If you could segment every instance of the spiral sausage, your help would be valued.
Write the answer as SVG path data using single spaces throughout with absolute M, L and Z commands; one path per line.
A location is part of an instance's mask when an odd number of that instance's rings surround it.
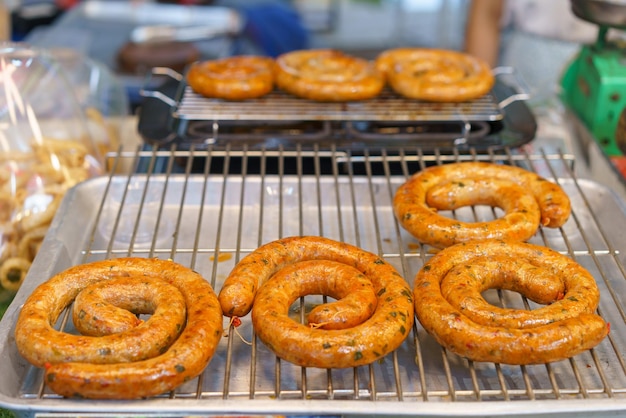
M 95 262 L 72 267 L 54 276 L 36 288 L 23 305 L 16 324 L 15 336 L 18 352 L 36 367 L 45 367 L 45 383 L 59 395 L 101 399 L 129 399 L 156 395 L 171 390 L 201 373 L 211 358 L 222 335 L 222 314 L 216 296 L 208 282 L 198 274 L 180 264 L 170 261 L 129 257 Z M 60 314 L 82 291 L 101 294 L 105 301 L 129 308 L 136 313 L 148 313 L 153 310 L 151 317 L 144 322 L 132 319 L 120 328 L 121 332 L 100 337 L 69 334 L 53 328 Z M 92 336 L 112 331 L 109 323 L 93 325 Z M 82 320 L 88 319 L 94 313 L 78 306 L 75 313 Z M 112 306 L 106 306 L 106 314 L 111 316 L 114 324 L 119 314 Z M 167 295 L 151 288 L 151 282 L 156 282 Z M 116 296 L 109 286 L 115 286 L 123 293 Z M 126 294 L 134 288 L 138 288 L 140 293 Z M 96 311 L 96 316 L 102 316 L 102 312 Z M 161 341 L 151 339 L 158 336 Z
M 277 86 L 287 92 L 299 97 L 312 100 L 336 102 L 365 100 L 377 96 L 384 86 L 384 78 L 369 61 L 330 49 L 314 49 L 294 51 L 283 54 L 276 59 L 276 82 Z
M 219 295 L 223 312 L 229 316 L 244 316 L 252 309 L 253 326 L 260 339 L 281 358 L 304 367 L 335 368 L 353 367 L 371 363 L 396 349 L 406 338 L 414 322 L 411 290 L 406 282 L 393 267 L 378 256 L 351 245 L 320 237 L 289 237 L 265 244 L 241 260 L 228 277 Z M 324 294 L 340 299 L 331 305 L 321 305 L 309 318 L 309 326 L 292 321 L 287 315 L 290 306 L 297 298 L 307 294 Z M 356 324 L 368 316 L 366 321 Z
M 454 245 L 439 252 L 417 273 L 414 285 L 415 310 L 418 320 L 438 342 L 452 352 L 472 360 L 511 364 L 533 364 L 557 361 L 574 356 L 599 344 L 608 333 L 609 327 L 601 317 L 595 314 L 600 296 L 595 280 L 587 270 L 568 257 L 546 247 L 514 241 L 484 240 Z M 499 308 L 488 304 L 479 293 L 488 288 L 500 288 L 518 291 L 532 299 L 551 304 L 531 311 Z M 547 287 L 546 282 L 555 282 Z
M 272 91 L 274 87 L 274 60 L 268 57 L 256 56 L 234 56 L 219 59 L 196 62 L 191 65 L 187 74 L 187 82 L 194 92 L 210 98 L 217 98 L 229 100 L 241 100 L 258 98 Z
M 384 51 L 376 58 L 376 66 L 380 72 L 384 74 L 392 89 L 407 98 L 440 102 L 460 102 L 476 99 L 486 94 L 493 87 L 495 79 L 487 63 L 472 56 L 461 52 L 448 50 L 420 48 L 397 48 Z
M 92 284 L 84 288 L 75 298 L 72 313 L 74 326 L 82 335 L 99 336 L 109 336 L 141 326 L 139 330 L 134 331 L 132 337 L 135 341 L 123 340 L 124 344 L 116 350 L 121 356 L 128 356 L 128 346 L 136 347 L 136 354 L 141 355 L 141 359 L 158 355 L 160 347 L 153 342 L 173 340 L 181 333 L 186 317 L 186 307 L 184 299 L 177 288 L 160 279 L 136 277 L 113 278 Z M 101 339 L 94 339 L 90 341 L 98 352 L 105 347 L 111 351 L 112 345 L 123 342 L 115 336 Z M 85 347 L 81 347 L 80 352 L 71 354 L 72 358 L 76 361 L 85 354 Z M 137 317 L 141 314 L 152 314 L 145 322 Z M 62 356 L 66 358 L 71 355 L 66 349 Z M 115 361 L 126 361 L 124 357 L 120 357 Z M 157 351 L 151 353 L 152 345 Z M 154 335 L 159 332 L 163 335 Z M 128 361 L 134 361 L 131 357 Z
M 568 196 L 560 186 L 520 167 L 484 162 L 462 162 L 430 167 L 416 173 L 396 190 L 393 203 L 395 215 L 403 227 L 420 241 L 438 248 L 443 248 L 457 243 L 489 238 L 525 241 L 534 235 L 540 224 L 547 227 L 560 227 L 568 220 L 571 210 L 571 204 Z M 505 213 L 502 217 L 487 222 L 463 222 L 438 214 L 436 210 L 452 210 L 463 206 L 480 204 L 489 205 L 502 208 Z

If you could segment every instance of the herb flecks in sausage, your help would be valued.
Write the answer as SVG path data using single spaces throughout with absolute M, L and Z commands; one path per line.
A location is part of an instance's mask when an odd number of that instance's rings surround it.
M 201 373 L 214 353 L 222 333 L 222 313 L 216 296 L 208 282 L 192 270 L 171 261 L 130 257 L 94 262 L 69 268 L 37 287 L 22 307 L 16 326 L 15 337 L 19 353 L 35 366 L 45 368 L 46 382 L 53 391 L 63 396 L 99 399 L 131 399 L 157 395 L 171 390 Z M 79 304 L 101 295 L 107 303 L 96 303 L 107 309 L 107 315 L 89 313 L 94 305 L 90 304 L 78 309 L 74 319 L 77 327 L 91 330 L 89 335 L 74 335 L 55 330 L 53 326 L 64 309 L 72 303 Z M 135 318 L 137 313 L 151 313 L 146 322 Z M 98 318 L 97 324 L 81 323 L 88 318 Z M 130 288 L 143 293 L 140 297 L 130 292 Z M 150 282 L 150 286 L 137 285 L 141 282 Z M 132 308 L 133 313 L 119 308 Z M 166 295 L 153 289 L 163 289 Z
M 430 48 L 401 47 L 385 50 L 376 59 L 376 65 L 380 72 L 384 74 L 391 88 L 403 96 L 413 99 L 441 102 L 461 102 L 475 99 L 486 94 L 493 86 L 495 79 L 490 67 L 487 63 L 475 57 L 458 51 Z
M 294 50 L 276 57 L 276 86 L 293 95 L 306 99 L 327 102 L 346 102 L 370 99 L 378 95 L 384 87 L 385 81 L 383 76 L 370 61 L 331 49 Z
M 320 237 L 290 237 L 265 244 L 241 260 L 228 277 L 219 296 L 223 312 L 233 312 L 238 316 L 246 315 L 251 309 L 254 329 L 261 340 L 280 357 L 295 364 L 306 367 L 337 368 L 353 367 L 371 363 L 385 356 L 398 347 L 406 337 L 413 324 L 414 318 L 411 290 L 406 281 L 391 265 L 378 256 L 351 245 Z M 288 317 L 290 305 L 300 297 L 309 294 L 322 294 L 335 298 L 335 302 L 318 306 L 309 313 L 308 324 L 299 324 Z M 256 283 L 257 293 L 249 293 L 250 283 Z M 267 266 L 257 263 L 259 259 L 271 260 Z
M 417 273 L 414 285 L 415 310 L 420 323 L 442 345 L 457 354 L 475 361 L 486 361 L 509 364 L 533 364 L 557 361 L 574 356 L 599 344 L 608 333 L 609 327 L 596 312 L 600 296 L 595 280 L 587 270 L 570 258 L 546 247 L 515 241 L 483 240 L 454 245 L 439 252 Z M 532 310 L 502 308 L 488 304 L 479 294 L 491 287 L 516 291 L 545 306 Z
M 229 100 L 242 100 L 259 98 L 274 90 L 274 60 L 268 57 L 256 56 L 232 56 L 222 58 L 195 62 L 190 67 L 187 73 L 187 82 L 195 93 L 211 98 L 217 98 Z
M 393 202 L 395 215 L 403 227 L 420 241 L 438 248 L 442 248 L 459 243 L 480 239 L 510 239 L 524 241 L 533 236 L 540 225 L 548 227 L 561 227 L 570 216 L 571 206 L 569 198 L 560 186 L 520 167 L 484 162 L 462 162 L 430 167 L 416 173 L 397 189 Z M 442 210 L 451 210 L 470 205 L 487 205 L 501 208 L 504 212 L 503 216 L 490 221 L 476 222 L 461 222 L 438 213 Z

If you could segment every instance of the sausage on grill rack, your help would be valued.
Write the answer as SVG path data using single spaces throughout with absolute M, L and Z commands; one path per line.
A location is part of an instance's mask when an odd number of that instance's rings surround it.
M 235 267 L 227 279 L 219 295 L 224 314 L 230 316 L 244 316 L 252 309 L 253 326 L 259 338 L 280 357 L 300 366 L 326 368 L 343 368 L 369 364 L 393 351 L 405 340 L 413 325 L 414 315 L 411 290 L 406 281 L 393 267 L 380 257 L 355 246 L 325 238 L 312 236 L 284 238 L 265 244 L 242 259 Z M 339 299 L 332 304 L 319 305 L 308 319 L 309 325 L 302 324 L 289 318 L 288 311 L 294 301 L 307 294 L 322 294 Z
M 235 56 L 195 62 L 191 65 L 187 74 L 187 82 L 194 92 L 209 98 L 217 98 L 231 100 L 242 100 L 262 97 L 274 89 L 274 60 L 268 57 L 256 56 L 250 56 Z
M 440 102 L 462 102 L 476 99 L 488 93 L 495 83 L 495 78 L 487 63 L 473 56 L 457 51 L 439 49 L 402 47 L 384 51 L 376 58 L 376 67 L 386 76 L 386 80 L 393 90 L 405 97 L 412 99 Z
M 521 365 L 553 362 L 574 356 L 599 344 L 609 332 L 609 326 L 596 312 L 600 296 L 595 280 L 587 270 L 570 258 L 546 247 L 514 241 L 484 240 L 454 245 L 438 252 L 417 274 L 414 284 L 415 309 L 419 322 L 443 346 L 452 352 L 472 360 Z M 491 287 L 516 291 L 537 302 L 548 305 L 530 311 L 501 308 L 487 303 L 480 294 Z
M 16 323 L 15 338 L 19 353 L 36 367 L 45 367 L 45 383 L 55 392 L 63 396 L 102 399 L 131 399 L 156 395 L 172 390 L 201 373 L 209 362 L 214 353 L 223 331 L 221 310 L 216 296 L 208 282 L 197 273 L 173 261 L 132 257 L 99 261 L 72 267 L 56 275 L 37 287 L 25 302 Z M 78 324 L 79 329 L 89 328 L 88 335 L 71 334 L 53 328 L 63 310 L 73 302 L 80 292 L 99 293 L 102 298 L 99 304 L 104 306 L 105 312 L 77 306 L 75 314 L 82 321 L 110 316 L 112 321 L 102 320 L 93 325 Z M 139 321 L 127 312 L 120 315 L 119 308 L 129 308 L 134 314 L 153 313 L 145 322 Z M 159 287 L 151 288 L 155 280 Z M 120 333 L 108 334 L 112 330 Z
M 523 168 L 486 162 L 461 162 L 429 167 L 416 173 L 397 189 L 393 202 L 395 215 L 403 227 L 420 241 L 438 248 L 443 248 L 457 243 L 480 239 L 510 239 L 524 241 L 533 236 L 540 225 L 554 228 L 562 226 L 570 216 L 571 204 L 568 196 L 559 185 Z M 478 222 L 464 222 L 439 214 L 437 210 L 453 210 L 463 206 L 482 204 L 503 208 L 504 215 L 494 220 Z
M 313 49 L 311 50 L 298 50 L 285 53 L 276 58 L 276 85 L 283 90 L 298 97 L 312 100 L 336 102 L 366 100 L 377 96 L 381 91 L 385 83 L 383 75 L 377 70 L 371 62 L 333 49 Z

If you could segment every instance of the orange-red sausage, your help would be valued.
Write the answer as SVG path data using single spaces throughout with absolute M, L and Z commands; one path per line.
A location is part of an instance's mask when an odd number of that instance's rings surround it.
M 224 314 L 231 316 L 245 316 L 252 308 L 252 318 L 255 331 L 261 340 L 283 359 L 304 367 L 337 368 L 353 367 L 371 363 L 396 349 L 408 335 L 414 322 L 413 304 L 410 287 L 394 268 L 380 257 L 355 246 L 320 237 L 289 237 L 265 244 L 241 260 L 228 277 L 219 296 Z M 292 320 L 287 316 L 290 305 L 301 295 L 322 294 L 341 299 L 329 306 L 321 304 L 308 320 L 314 322 L 307 325 Z M 354 317 L 370 317 L 355 325 Z
M 276 60 L 276 85 L 283 90 L 296 96 L 311 100 L 332 102 L 366 100 L 378 96 L 385 84 L 384 78 L 369 61 L 331 49 L 294 50 L 281 55 Z
M 36 367 L 45 367 L 45 383 L 59 395 L 101 399 L 129 399 L 156 395 L 171 390 L 201 373 L 211 358 L 222 335 L 222 314 L 217 298 L 210 285 L 202 276 L 175 262 L 156 259 L 136 258 L 122 258 L 100 261 L 72 267 L 54 276 L 36 288 L 23 305 L 16 326 L 15 335 L 18 352 Z M 178 315 L 180 308 L 177 297 L 163 300 L 166 306 L 156 306 L 151 318 L 135 327 L 119 333 L 99 337 L 70 334 L 52 328 L 62 312 L 82 290 L 110 280 L 114 283 L 121 280 L 125 292 L 134 286 L 141 288 L 156 280 L 163 280 L 166 290 L 179 293 L 185 305 L 186 321 Z M 153 341 L 150 334 L 165 334 L 165 341 Z M 148 357 L 149 352 L 154 353 L 154 357 Z M 153 332 L 152 327 L 161 330 Z
M 395 48 L 383 52 L 376 58 L 376 66 L 385 76 L 392 89 L 407 98 L 440 102 L 459 102 L 476 99 L 488 93 L 495 83 L 495 78 L 487 63 L 475 57 L 461 52 L 449 50 L 421 48 Z
M 571 357 L 595 346 L 607 335 L 609 328 L 603 319 L 595 313 L 600 297 L 594 278 L 587 270 L 570 258 L 546 247 L 514 241 L 484 240 L 458 244 L 442 250 L 423 266 L 415 278 L 414 293 L 416 315 L 423 326 L 442 345 L 452 352 L 472 360 L 511 364 L 532 364 L 556 361 Z M 514 289 L 551 305 L 530 311 L 500 308 L 487 304 L 479 294 L 483 289 L 496 287 Z M 555 281 L 556 286 L 544 286 L 544 281 Z
M 560 227 L 568 220 L 571 210 L 571 204 L 568 196 L 560 186 L 547 180 L 536 174 L 519 167 L 485 162 L 460 162 L 430 167 L 414 174 L 396 190 L 393 202 L 394 212 L 401 225 L 421 242 L 440 248 L 471 240 L 492 238 L 524 241 L 533 236 L 540 224 L 547 227 Z M 494 220 L 483 222 L 464 222 L 439 214 L 437 210 L 450 210 L 473 204 L 491 205 L 503 209 L 504 215 Z
M 95 339 L 84 339 L 88 344 L 93 346 L 92 350 L 101 351 L 105 346 L 109 350 L 113 344 L 120 343 L 121 354 L 127 357 L 127 346 L 137 347 L 137 351 L 144 357 L 157 355 L 158 351 L 150 354 L 149 350 L 154 341 L 173 341 L 181 332 L 186 319 L 186 305 L 183 297 L 176 287 L 162 280 L 143 276 L 135 276 L 110 279 L 92 284 L 84 288 L 75 298 L 72 311 L 73 324 L 82 335 L 105 336 L 124 332 L 139 326 L 131 335 L 136 341 L 123 340 L 126 347 L 121 346 L 122 341 L 118 336 Z M 64 349 L 64 358 L 70 357 L 77 361 L 80 353 L 70 353 Z M 145 322 L 137 317 L 141 314 L 151 314 Z M 154 330 L 162 331 L 162 336 L 154 335 Z M 85 355 L 85 347 L 81 345 L 81 355 Z M 90 357 L 98 358 L 91 353 Z M 124 361 L 123 357 L 116 361 Z M 153 335 L 146 335 L 149 331 Z
M 191 65 L 187 74 L 187 82 L 194 92 L 210 98 L 217 98 L 229 100 L 242 100 L 262 97 L 273 90 L 275 73 L 274 69 L 275 63 L 271 57 L 252 56 L 235 56 L 196 62 Z

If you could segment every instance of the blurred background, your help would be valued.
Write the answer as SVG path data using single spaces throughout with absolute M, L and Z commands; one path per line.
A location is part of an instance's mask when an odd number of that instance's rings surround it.
M 289 50 L 308 47 L 333 47 L 364 57 L 371 57 L 384 49 L 395 46 L 422 46 L 461 49 L 468 5 L 468 0 L 325 0 L 261 1 L 182 1 L 177 4 L 172 2 L 134 1 L 4 0 L 4 6 L 11 26 L 4 25 L 4 36 L 36 46 L 47 48 L 70 48 L 105 65 L 122 78 L 128 90 L 132 105 L 137 103 L 138 77 L 143 76 L 147 69 L 120 61 L 120 53 L 127 52 L 137 59 L 149 45 L 151 57 L 157 55 L 164 57 L 162 62 L 149 63 L 176 67 L 176 58 L 185 62 L 185 52 L 206 59 L 241 53 L 258 53 L 273 55 Z M 162 39 L 159 43 L 149 36 L 164 35 L 164 26 L 186 28 L 188 32 L 171 35 L 176 39 Z M 199 14 L 185 14 L 180 10 L 189 9 L 197 10 L 196 6 L 211 6 Z M 170 40 L 180 41 L 173 51 Z M 134 51 L 126 51 L 131 43 Z

